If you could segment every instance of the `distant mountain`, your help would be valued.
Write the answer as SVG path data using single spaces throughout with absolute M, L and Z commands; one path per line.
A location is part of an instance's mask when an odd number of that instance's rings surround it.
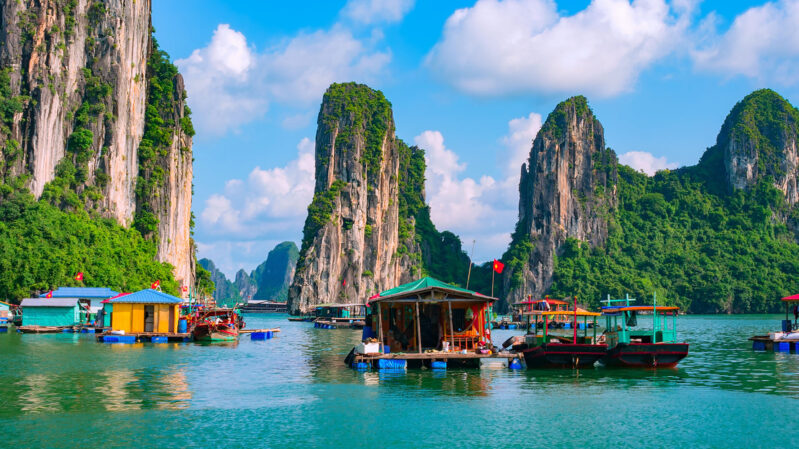
M 215 285 L 215 289 L 213 295 L 214 299 L 218 304 L 239 302 L 242 298 L 235 284 L 228 280 L 222 272 L 218 270 L 214 263 L 210 259 L 204 258 L 198 261 L 200 265 L 211 273 L 211 279 Z
M 279 244 L 268 253 L 267 259 L 249 274 L 243 270 L 238 270 L 234 281 L 228 280 L 224 274 L 218 271 L 211 260 L 207 259 L 200 260 L 200 264 L 209 271 L 216 286 L 214 297 L 217 302 L 233 299 L 240 300 L 270 300 L 282 302 L 286 301 L 288 288 L 295 271 L 299 253 L 297 246 L 294 242 L 287 241 Z

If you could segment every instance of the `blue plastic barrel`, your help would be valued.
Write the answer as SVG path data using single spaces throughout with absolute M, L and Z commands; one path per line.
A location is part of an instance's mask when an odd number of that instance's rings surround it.
M 7 333 L 8 331 L 8 327 L 4 326 L 3 326 L 1 327 L 0 328 L 0 333 Z
M 775 351 L 778 352 L 790 352 L 790 343 L 788 342 L 778 342 L 775 346 Z
M 522 369 L 522 366 L 520 360 L 517 358 L 513 358 L 509 364 L 509 368 L 515 370 Z
M 154 343 L 167 343 L 168 341 L 168 337 L 164 336 L 155 336 L 151 337 L 151 342 Z
M 266 333 L 264 332 L 254 332 L 250 334 L 251 338 L 251 340 L 265 340 L 266 338 Z
M 378 369 L 402 370 L 406 369 L 407 365 L 407 360 L 382 359 L 378 359 Z
M 765 342 L 761 341 L 753 341 L 753 350 L 756 351 L 765 351 L 766 349 Z
M 384 349 L 383 353 L 385 354 L 389 354 L 391 352 L 390 350 L 390 346 L 386 345 L 384 345 Z
M 187 327 L 187 320 L 185 319 L 179 319 L 178 324 L 178 333 L 187 333 L 188 328 Z
M 368 363 L 362 362 L 353 362 L 352 364 L 352 368 L 358 370 L 367 370 L 369 367 Z
M 446 369 L 447 365 L 446 361 L 432 361 L 431 364 L 431 368 L 434 370 L 442 370 Z
M 273 332 L 271 331 L 267 331 L 266 334 L 266 339 L 270 339 L 273 338 Z
M 74 331 L 70 328 L 64 328 L 63 330 L 62 328 L 62 333 L 71 333 Z

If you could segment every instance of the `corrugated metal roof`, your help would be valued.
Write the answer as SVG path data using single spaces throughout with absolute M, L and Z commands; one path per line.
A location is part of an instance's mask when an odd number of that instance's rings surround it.
M 156 303 L 163 304 L 178 304 L 183 302 L 182 299 L 165 293 L 150 289 L 140 291 L 108 300 L 110 304 L 122 303 L 145 303 L 152 304 Z
M 78 298 L 27 298 L 22 300 L 21 307 L 72 307 L 76 306 L 78 302 Z
M 52 298 L 83 298 L 87 299 L 96 298 L 101 298 L 103 299 L 115 296 L 119 293 L 106 287 L 99 288 L 91 287 L 59 287 L 57 290 L 53 291 Z M 46 297 L 47 293 L 40 295 L 41 298 Z

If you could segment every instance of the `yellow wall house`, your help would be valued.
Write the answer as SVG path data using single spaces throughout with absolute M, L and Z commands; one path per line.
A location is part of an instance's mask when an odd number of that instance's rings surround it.
M 148 289 L 127 295 L 114 298 L 108 302 L 112 304 L 111 321 L 113 330 L 129 333 L 177 333 L 177 329 L 181 299 L 152 289 Z

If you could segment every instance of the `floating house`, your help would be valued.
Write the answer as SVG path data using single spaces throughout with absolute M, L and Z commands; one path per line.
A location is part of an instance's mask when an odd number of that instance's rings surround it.
M 179 309 L 182 299 L 156 290 L 149 289 L 125 295 L 121 295 L 108 301 L 112 306 L 111 321 L 111 328 L 115 331 L 123 331 L 127 334 L 177 334 L 179 316 Z
M 317 306 L 315 310 L 316 319 L 314 319 L 315 327 L 328 329 L 343 328 L 363 328 L 365 324 L 366 305 L 357 303 L 351 303 L 349 304 L 322 304 Z
M 4 324 L 10 322 L 13 318 L 11 312 L 11 304 L 1 301 L 0 302 L 0 324 Z
M 38 327 L 69 327 L 80 323 L 81 318 L 80 309 L 80 305 L 77 298 L 27 298 L 22 300 L 21 304 L 21 308 L 23 312 L 23 326 L 27 328 Z
M 454 286 L 429 277 L 420 279 L 382 292 L 369 300 L 370 314 L 366 321 L 374 326 L 373 332 L 377 335 L 377 344 L 365 343 L 351 353 L 346 363 L 358 367 L 364 364 L 374 366 L 411 367 L 453 365 L 480 367 L 482 358 L 504 358 L 504 365 L 516 356 L 510 353 L 496 354 L 492 352 L 490 320 L 494 298 L 469 290 Z
M 785 307 L 785 318 L 781 323 L 781 331 L 769 332 L 768 335 L 758 335 L 750 338 L 753 343 L 753 350 L 763 350 L 779 352 L 794 352 L 799 354 L 799 313 L 799 294 L 795 294 L 781 299 Z M 793 323 L 791 319 L 792 314 L 794 318 Z
M 94 317 L 103 307 L 102 301 L 118 295 L 118 292 L 104 287 L 60 287 L 52 292 L 52 298 L 73 298 L 78 300 L 82 305 L 83 311 L 88 310 Z M 42 294 L 39 298 L 46 298 L 48 294 Z
M 103 308 L 98 312 L 97 319 L 97 327 L 101 327 L 110 329 L 112 324 L 111 320 L 113 308 L 113 306 L 110 301 L 117 298 L 131 294 L 130 292 L 124 292 L 112 297 L 101 301 Z

